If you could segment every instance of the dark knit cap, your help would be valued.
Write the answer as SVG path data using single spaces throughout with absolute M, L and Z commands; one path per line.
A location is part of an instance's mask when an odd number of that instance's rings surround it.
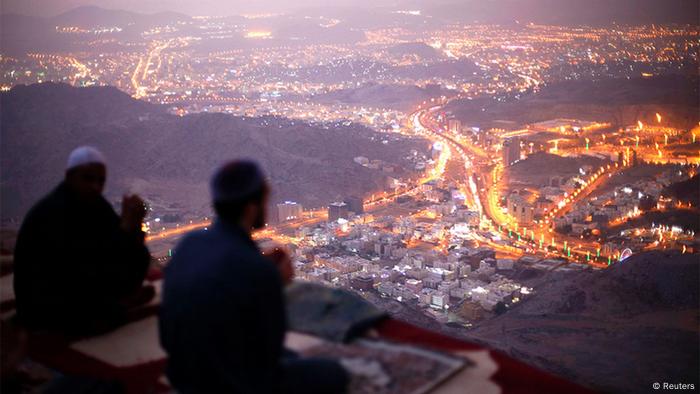
M 210 184 L 212 199 L 214 203 L 238 202 L 247 200 L 260 193 L 265 186 L 265 177 L 261 169 L 255 162 L 246 160 L 239 160 L 230 162 L 221 166 L 215 173 Z

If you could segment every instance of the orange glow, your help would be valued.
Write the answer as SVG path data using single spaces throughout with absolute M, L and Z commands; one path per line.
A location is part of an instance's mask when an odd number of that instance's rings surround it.
M 271 32 L 267 31 L 247 31 L 245 35 L 246 38 L 270 38 L 271 36 Z
M 212 222 L 207 220 L 207 221 L 198 222 L 172 229 L 166 230 L 154 235 L 150 235 L 146 237 L 146 241 L 150 241 L 156 239 L 161 239 L 168 238 L 173 236 L 180 235 L 193 230 L 197 230 L 209 226 Z

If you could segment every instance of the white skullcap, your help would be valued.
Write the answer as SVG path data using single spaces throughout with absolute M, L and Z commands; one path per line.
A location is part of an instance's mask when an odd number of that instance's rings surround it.
M 106 161 L 104 155 L 100 151 L 93 147 L 89 146 L 82 146 L 73 150 L 69 156 L 66 169 L 69 170 L 76 167 L 88 164 L 92 164 L 95 163 L 99 164 L 106 165 Z

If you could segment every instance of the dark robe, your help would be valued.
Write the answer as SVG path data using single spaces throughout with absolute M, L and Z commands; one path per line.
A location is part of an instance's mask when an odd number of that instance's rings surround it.
M 144 243 L 144 234 L 140 231 L 130 233 L 123 230 L 120 225 L 120 219 L 108 202 L 102 197 L 86 204 L 70 191 L 65 182 L 61 184 L 33 207 L 25 218 L 18 235 L 15 251 L 14 282 L 18 320 L 29 328 L 61 331 L 71 333 L 86 332 L 119 323 L 123 316 L 124 310 L 120 301 L 141 287 L 151 258 Z
M 249 393 L 254 394 L 277 393 L 343 393 L 347 382 L 345 371 L 337 363 L 326 360 L 295 358 L 282 349 L 286 328 L 286 315 L 282 281 L 279 271 L 272 261 L 265 258 L 249 235 L 239 227 L 218 221 L 211 229 L 189 234 L 178 246 L 171 261 L 165 270 L 162 304 L 160 310 L 160 342 L 168 354 L 167 376 L 178 393 Z

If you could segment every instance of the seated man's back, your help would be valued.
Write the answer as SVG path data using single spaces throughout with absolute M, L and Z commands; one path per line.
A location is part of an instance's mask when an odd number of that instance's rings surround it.
M 249 236 L 233 225 L 218 223 L 212 229 L 190 235 L 179 245 L 172 260 L 166 269 L 160 327 L 162 344 L 169 354 L 168 374 L 175 387 L 182 392 L 226 392 L 263 393 L 279 391 L 280 373 L 280 362 L 285 329 L 285 318 L 281 279 L 274 264 L 262 256 Z
M 265 227 L 265 213 L 268 191 L 267 185 L 259 168 L 252 162 L 232 162 L 218 170 L 212 181 L 212 191 L 217 220 L 212 228 L 189 235 L 179 244 L 165 272 L 163 299 L 160 312 L 160 340 L 169 357 L 167 374 L 174 387 L 181 393 L 231 393 L 258 394 L 273 393 L 336 394 L 344 392 L 348 378 L 344 369 L 333 360 L 297 358 L 282 350 L 286 327 L 283 287 L 293 276 L 291 261 L 285 253 L 262 254 L 251 237 L 251 231 Z

